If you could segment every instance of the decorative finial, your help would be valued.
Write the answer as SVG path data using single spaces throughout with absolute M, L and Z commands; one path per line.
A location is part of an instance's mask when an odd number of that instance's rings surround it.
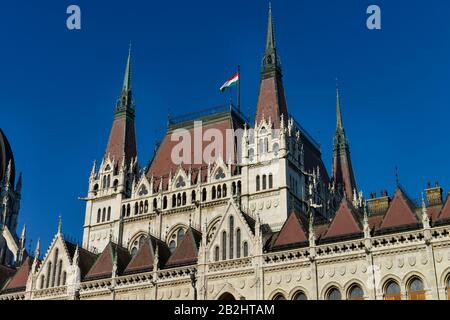
M 58 234 L 61 234 L 62 232 L 62 216 L 60 213 L 58 223 Z

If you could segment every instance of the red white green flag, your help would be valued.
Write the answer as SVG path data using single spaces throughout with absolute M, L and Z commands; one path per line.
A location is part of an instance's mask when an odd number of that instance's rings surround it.
M 228 88 L 229 88 L 238 84 L 239 78 L 239 72 L 238 72 L 232 76 L 228 81 L 226 81 L 220 89 L 221 92 L 223 92 Z

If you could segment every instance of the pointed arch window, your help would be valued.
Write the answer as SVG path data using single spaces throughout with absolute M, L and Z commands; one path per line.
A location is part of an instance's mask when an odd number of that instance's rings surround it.
M 244 257 L 248 257 L 249 253 L 248 247 L 248 243 L 245 241 L 243 244 L 243 253 Z
M 49 261 L 48 266 L 46 280 L 47 278 L 46 284 L 46 288 L 49 288 L 50 284 L 51 275 L 52 263 L 53 262 Z
M 241 231 L 238 227 L 236 230 L 236 258 L 238 258 L 238 260 L 241 256 Z
M 180 228 L 177 232 L 177 244 L 180 244 L 183 239 L 185 235 L 185 233 L 184 229 Z
M 182 202 L 181 196 L 180 192 L 177 196 L 177 206 L 181 206 Z
M 268 152 L 269 146 L 268 138 L 265 138 L 264 141 L 264 148 L 263 152 L 266 153 Z
M 174 193 L 172 196 L 172 208 L 175 208 L 176 206 L 176 196 Z
M 212 188 L 212 200 L 216 199 L 216 188 L 214 185 Z
M 273 175 L 271 174 L 269 174 L 269 189 L 273 189 Z
M 196 200 L 196 193 L 194 189 L 191 194 L 191 203 L 194 203 Z
M 385 291 L 384 298 L 386 300 L 401 300 L 401 293 L 400 288 L 397 282 L 393 280 L 389 280 L 391 281 L 388 281 L 385 287 Z
M 364 300 L 364 292 L 361 287 L 357 284 L 353 285 L 352 285 L 349 291 L 349 295 L 348 296 L 349 300 Z
M 45 283 L 45 275 L 41 275 L 40 282 L 40 289 L 44 289 Z
M 106 216 L 106 208 L 103 208 L 102 215 L 102 222 L 105 222 Z
M 126 208 L 124 204 L 122 207 L 122 212 L 121 213 L 122 217 L 125 217 L 126 215 Z
M 327 293 L 326 298 L 328 300 L 341 300 L 342 298 L 341 293 L 337 288 L 333 287 L 334 288 L 329 289 Z
M 235 217 L 231 216 L 229 218 L 229 259 L 233 259 L 234 247 L 234 218 Z
M 110 221 L 111 219 L 111 207 L 108 207 L 107 221 Z
M 219 248 L 217 245 L 214 250 L 214 259 L 216 262 L 219 261 Z
M 237 186 L 237 193 L 240 197 L 241 193 L 241 189 L 242 191 L 241 185 L 241 181 L 238 181 Z
M 101 209 L 98 209 L 97 218 L 97 223 L 100 223 L 101 221 Z
M 134 215 L 138 215 L 139 210 L 139 206 L 137 202 L 136 201 L 134 211 Z
M 57 270 L 58 264 L 58 260 L 59 250 L 58 247 L 55 251 L 54 256 L 51 276 L 51 281 L 50 286 L 53 287 L 54 287 L 56 283 Z
M 167 209 L 168 203 L 167 196 L 164 196 L 163 199 L 163 209 Z
M 222 189 L 220 185 L 217 187 L 217 197 L 219 200 L 222 196 Z
M 236 184 L 234 181 L 232 184 L 232 192 L 233 196 L 236 195 Z
M 155 211 L 157 208 L 157 199 L 155 199 L 157 198 L 153 199 L 153 210 Z
M 58 263 L 58 268 L 56 280 L 56 287 L 58 287 L 61 285 L 62 265 L 62 260 L 60 259 Z
M 62 275 L 62 286 L 65 286 L 66 284 L 66 282 L 67 274 L 65 270 Z
M 260 191 L 260 177 L 258 174 L 256 177 L 256 191 Z
M 129 203 L 127 206 L 127 217 L 129 217 L 131 213 L 131 207 Z
M 207 199 L 207 193 L 206 188 L 203 188 L 202 193 L 202 200 L 204 203 Z
M 265 190 L 267 189 L 267 176 L 265 175 L 263 175 L 262 182 L 262 189 Z
M 171 242 L 170 240 L 169 247 L 170 251 L 173 253 L 175 251 L 176 247 L 176 243 L 173 239 Z
M 409 288 L 408 292 L 409 300 L 426 300 L 425 293 L 424 285 L 422 280 L 418 277 L 414 277 L 409 283 L 408 290 Z
M 182 197 L 182 204 L 183 206 L 186 205 L 187 197 L 186 192 L 183 192 Z
M 222 260 L 226 260 L 227 258 L 227 247 L 226 249 L 227 243 L 227 235 L 226 231 L 223 231 L 222 234 L 222 241 L 221 245 L 222 249 Z
M 148 200 L 145 200 L 144 205 L 144 212 L 147 213 L 148 213 L 149 207 L 149 205 Z
M 222 189 L 222 195 L 223 197 L 227 197 L 227 185 L 225 184 L 223 184 Z

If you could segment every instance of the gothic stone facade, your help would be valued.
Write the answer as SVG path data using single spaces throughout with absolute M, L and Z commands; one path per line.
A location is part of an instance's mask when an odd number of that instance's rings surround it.
M 444 200 L 442 188 L 429 185 L 421 204 L 413 203 L 399 185 L 392 197 L 383 191 L 378 197 L 373 193 L 366 202 L 362 193 L 357 193 L 356 181 L 351 162 L 349 145 L 344 129 L 338 90 L 336 105 L 337 124 L 333 154 L 332 177 L 328 176 L 317 142 L 289 115 L 283 86 L 281 65 L 275 43 L 271 10 L 269 10 L 267 38 L 254 126 L 249 128 L 243 115 L 231 105 L 200 116 L 175 118 L 169 122 L 167 133 L 147 168 L 142 170 L 137 159 L 131 75 L 131 53 L 128 58 L 122 91 L 115 109 L 115 116 L 105 154 L 98 168 L 94 163 L 89 180 L 82 246 L 77 246 L 64 238 L 61 222 L 51 245 L 41 261 L 39 244 L 33 256 L 27 254 L 7 276 L 0 295 L 0 299 L 116 299 L 120 300 L 247 299 L 447 299 L 450 276 L 450 198 Z M 178 128 L 195 135 L 200 120 L 203 130 L 212 129 L 226 136 L 230 129 L 234 134 L 230 144 L 207 161 L 176 164 L 170 156 L 177 143 L 171 138 Z M 208 146 L 200 146 L 200 153 L 206 150 Z M 241 156 L 229 150 L 241 150 Z

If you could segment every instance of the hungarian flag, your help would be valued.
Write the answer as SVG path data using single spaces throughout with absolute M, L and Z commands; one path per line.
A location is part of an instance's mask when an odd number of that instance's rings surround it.
M 226 89 L 235 85 L 237 85 L 237 84 L 239 80 L 239 72 L 237 72 L 227 81 L 226 81 L 220 89 L 221 92 L 224 92 Z

